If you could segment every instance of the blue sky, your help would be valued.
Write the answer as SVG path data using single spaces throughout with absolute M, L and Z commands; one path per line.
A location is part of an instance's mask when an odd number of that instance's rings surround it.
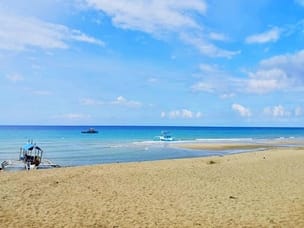
M 224 1 L 212 0 L 190 0 L 186 1 L 160 0 L 31 0 L 25 1 L 5 0 L 0 2 L 0 81 L 1 99 L 0 124 L 77 125 L 180 125 L 205 126 L 304 126 L 304 0 L 228 0 Z

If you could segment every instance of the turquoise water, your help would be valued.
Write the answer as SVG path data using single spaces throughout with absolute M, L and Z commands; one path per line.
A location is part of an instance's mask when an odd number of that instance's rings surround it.
M 146 161 L 179 158 L 198 157 L 229 153 L 226 151 L 221 151 L 216 153 L 211 151 L 199 151 L 180 149 L 176 147 L 176 143 L 192 141 L 255 141 L 272 139 L 289 138 L 304 139 L 304 128 L 256 128 L 224 127 L 163 127 L 141 126 L 93 126 L 100 133 L 96 134 L 82 134 L 81 131 L 86 130 L 91 126 L 0 126 L 0 161 L 8 159 L 17 159 L 20 147 L 30 139 L 37 143 L 44 151 L 44 158 L 49 159 L 62 166 L 72 166 L 96 164 L 124 162 Z M 169 131 L 176 141 L 172 142 L 160 142 L 155 140 L 155 136 L 161 135 L 161 131 Z

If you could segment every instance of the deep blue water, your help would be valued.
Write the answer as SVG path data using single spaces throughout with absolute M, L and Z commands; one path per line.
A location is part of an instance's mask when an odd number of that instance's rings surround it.
M 8 159 L 17 159 L 20 147 L 30 139 L 37 143 L 44 151 L 44 157 L 51 160 L 60 165 L 69 166 L 109 163 L 157 160 L 179 158 L 208 156 L 216 154 L 210 151 L 196 151 L 176 148 L 176 142 L 205 140 L 208 141 L 226 140 L 230 141 L 235 140 L 256 140 L 286 138 L 304 138 L 304 128 L 276 128 L 232 127 L 174 127 L 152 126 L 0 126 L 0 161 Z M 155 141 L 155 136 L 160 135 L 161 131 L 169 131 L 176 140 L 172 143 Z M 97 134 L 82 134 L 81 131 L 86 130 L 92 127 L 100 132 Z

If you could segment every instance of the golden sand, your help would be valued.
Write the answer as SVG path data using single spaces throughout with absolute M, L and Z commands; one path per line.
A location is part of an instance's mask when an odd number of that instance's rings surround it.
M 117 164 L 94 166 L 18 172 L 14 173 L 0 172 L 0 221 L 1 227 L 304 227 L 304 148 L 286 148 L 220 157 L 216 157 L 122 164 Z

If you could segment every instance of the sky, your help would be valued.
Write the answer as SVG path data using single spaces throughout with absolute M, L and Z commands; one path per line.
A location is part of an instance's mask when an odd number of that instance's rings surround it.
M 70 0 L 1 0 L 0 5 L 0 125 L 157 125 L 206 126 L 279 126 L 304 127 L 304 0 L 227 0 L 223 1 L 213 0 Z

